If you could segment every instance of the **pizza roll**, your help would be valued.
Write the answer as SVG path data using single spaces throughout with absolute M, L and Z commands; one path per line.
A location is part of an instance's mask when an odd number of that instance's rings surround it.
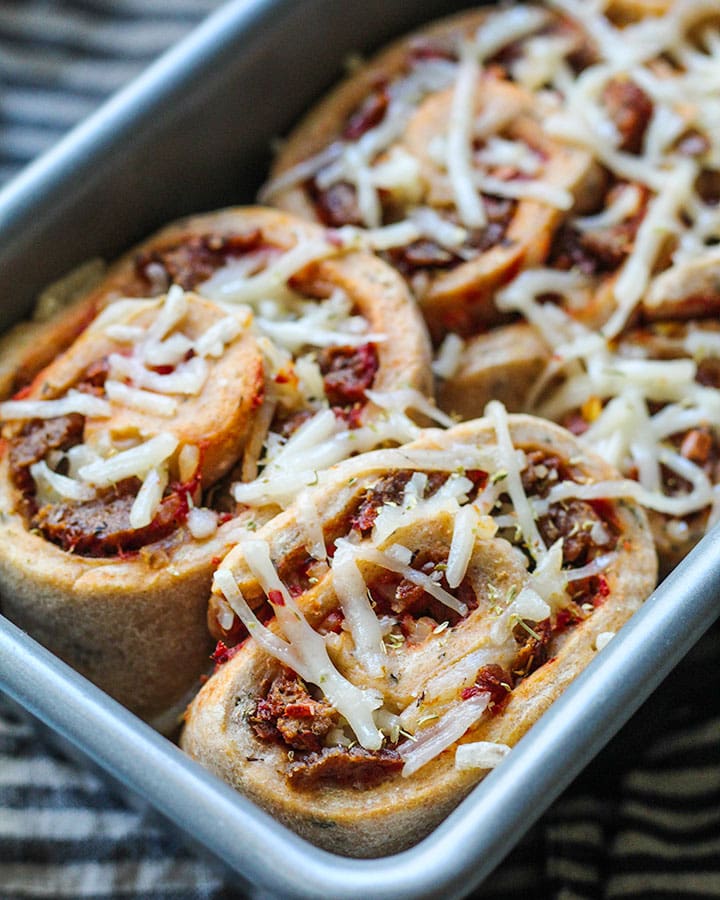
M 209 493 L 241 460 L 263 395 L 264 360 L 256 339 L 216 305 L 176 287 L 159 299 L 117 301 L 89 326 L 72 346 L 43 370 L 19 399 L 0 404 L 4 427 L 0 463 L 1 529 L 0 572 L 4 613 L 130 708 L 152 719 L 181 698 L 203 669 L 208 646 L 199 606 L 209 583 L 212 557 L 221 558 L 231 545 L 232 516 L 209 500 Z
M 524 268 L 540 264 L 549 254 L 555 232 L 569 209 L 594 209 L 604 188 L 604 174 L 587 151 L 547 135 L 542 120 L 551 110 L 542 98 L 513 80 L 510 61 L 525 37 L 558 43 L 568 55 L 585 46 L 585 35 L 568 20 L 536 7 L 523 6 L 497 13 L 472 12 L 432 25 L 388 48 L 328 96 L 295 130 L 283 147 L 263 196 L 277 205 L 334 226 L 359 225 L 371 229 L 371 237 L 409 281 L 436 341 L 449 331 L 469 334 L 502 318 L 493 304 L 493 291 Z
M 396 852 L 420 840 L 451 811 L 496 761 L 503 757 L 654 588 L 657 563 L 644 512 L 625 498 L 614 471 L 559 427 L 527 416 L 510 416 L 495 402 L 487 417 L 426 435 L 403 448 L 376 451 L 338 465 L 301 499 L 226 557 L 213 579 L 215 634 L 227 634 L 235 617 L 248 631 L 217 647 L 218 668 L 188 709 L 181 745 L 193 757 L 310 841 L 338 853 L 367 858 Z
M 428 337 L 400 277 L 370 254 L 345 252 L 325 240 L 324 230 L 275 211 L 252 209 L 214 213 L 172 225 L 110 269 L 102 289 L 107 304 L 94 321 L 15 398 L 0 405 L 4 426 L 0 457 L 0 579 L 4 613 L 126 705 L 153 720 L 180 699 L 207 666 L 210 648 L 205 619 L 212 570 L 234 542 L 272 516 L 315 476 L 317 469 L 364 449 L 413 437 L 420 429 L 404 410 L 410 407 L 435 415 L 425 395 L 430 386 Z

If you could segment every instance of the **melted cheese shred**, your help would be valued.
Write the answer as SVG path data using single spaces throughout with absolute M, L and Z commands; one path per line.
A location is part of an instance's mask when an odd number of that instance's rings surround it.
M 461 744 L 457 747 L 455 758 L 455 767 L 460 770 L 477 769 L 494 769 L 507 756 L 511 749 L 508 745 L 497 742 L 481 741 Z
M 159 505 L 168 482 L 167 465 L 152 468 L 145 477 L 131 508 L 129 516 L 130 524 L 133 529 L 138 529 L 149 525 Z
M 462 52 L 459 70 L 453 94 L 447 138 L 447 152 L 446 165 L 453 191 L 456 206 L 462 223 L 469 228 L 483 227 L 487 222 L 482 201 L 473 183 L 472 147 L 474 116 L 474 95 L 480 72 L 479 64 L 467 46 Z
M 510 434 L 507 413 L 502 404 L 496 401 L 492 401 L 487 405 L 486 414 L 493 423 L 504 470 L 507 474 L 505 485 L 510 496 L 524 541 L 533 557 L 538 561 L 546 551 L 545 544 L 536 525 L 534 511 L 529 501 L 522 483 L 521 468 Z
M 122 382 L 110 379 L 105 382 L 105 392 L 109 400 L 124 407 L 146 413 L 150 413 L 167 418 L 171 418 L 176 414 L 178 407 L 177 401 L 168 396 L 162 396 L 150 391 L 138 388 L 133 388 Z
M 80 467 L 78 474 L 81 480 L 96 487 L 109 487 L 124 479 L 136 476 L 140 473 L 146 474 L 152 469 L 162 464 L 172 456 L 179 444 L 178 438 L 170 432 L 162 433 L 127 450 L 121 451 L 105 459 L 99 459 Z
M 71 389 L 63 398 L 49 400 L 21 400 L 7 401 L 0 403 L 0 418 L 4 420 L 49 419 L 76 413 L 94 418 L 108 418 L 111 414 L 111 408 L 107 401 L 90 394 Z
M 445 750 L 455 743 L 473 726 L 480 720 L 490 704 L 490 693 L 480 693 L 456 704 L 436 722 L 420 731 L 415 738 L 400 745 L 398 751 L 404 762 L 402 777 L 409 777 Z
M 182 288 L 178 285 L 172 285 L 168 291 L 158 314 L 149 328 L 147 334 L 147 340 L 151 343 L 162 341 L 186 316 L 189 308 L 188 298 Z
M 720 431 L 720 391 L 697 383 L 697 362 L 692 358 L 664 359 L 647 358 L 649 351 L 646 340 L 615 349 L 600 336 L 574 320 L 556 304 L 537 302 L 538 295 L 555 293 L 567 296 L 583 282 L 577 275 L 531 269 L 521 275 L 498 296 L 500 309 L 520 311 L 540 332 L 554 354 L 531 399 L 536 414 L 559 421 L 574 410 L 584 409 L 589 401 L 597 403 L 597 410 L 580 440 L 622 472 L 637 470 L 638 485 L 628 481 L 612 488 L 613 496 L 626 496 L 655 511 L 671 516 L 682 517 L 714 505 L 716 493 L 703 467 L 675 451 L 670 439 L 693 429 L 711 428 Z M 678 344 L 678 352 L 717 357 L 720 353 L 720 345 L 714 332 L 694 325 Z M 663 487 L 662 466 L 689 482 L 689 490 L 672 495 Z
M 697 165 L 687 160 L 676 163 L 673 171 L 669 174 L 663 187 L 651 202 L 636 235 L 633 249 L 622 269 L 613 290 L 618 304 L 617 309 L 603 328 L 604 335 L 608 338 L 616 337 L 626 324 L 634 308 L 647 289 L 653 269 L 668 238 L 679 231 L 678 216 L 689 200 L 694 182 L 698 174 Z
M 358 559 L 353 546 L 347 540 L 338 540 L 332 563 L 332 578 L 333 586 L 354 643 L 356 655 L 370 674 L 377 675 L 383 671 L 385 663 L 385 655 L 382 631 L 369 599 L 367 588 L 357 563 Z
M 476 536 L 475 532 L 480 524 L 480 517 L 476 508 L 470 504 L 460 508 L 455 517 L 453 535 L 447 560 L 446 579 L 451 589 L 457 588 L 465 576 L 470 559 L 475 543 Z
M 490 12 L 477 31 L 474 37 L 474 47 L 479 58 L 486 59 L 495 55 L 506 46 L 527 37 L 542 28 L 548 20 L 547 12 L 537 7 L 527 6 L 523 4 L 496 11 Z
M 58 473 L 52 470 L 43 459 L 42 460 L 30 465 L 30 471 L 36 486 L 37 496 L 39 504 L 54 497 L 75 502 L 84 502 L 92 500 L 95 496 L 95 491 L 87 485 L 83 484 L 75 479 Z
M 713 488 L 707 476 L 702 470 L 680 456 L 669 451 L 660 452 L 660 461 L 690 482 L 691 489 L 688 493 L 676 496 L 669 496 L 657 493 L 647 489 L 637 482 L 628 479 L 609 482 L 598 482 L 588 485 L 583 485 L 567 482 L 552 488 L 545 499 L 535 502 L 534 506 L 538 515 L 545 513 L 551 504 L 571 499 L 594 500 L 604 498 L 624 498 L 633 500 L 642 505 L 668 515 L 682 517 L 712 504 L 714 500 Z
M 323 526 L 312 494 L 307 490 L 303 490 L 297 495 L 296 506 L 299 522 L 306 536 L 306 548 L 312 557 L 317 560 L 324 560 L 327 556 Z
M 231 572 L 222 568 L 215 573 L 214 585 L 222 594 L 253 637 L 264 650 L 299 674 L 306 681 L 320 688 L 331 704 L 348 722 L 361 746 L 369 750 L 380 749 L 383 738 L 374 721 L 373 712 L 382 705 L 382 697 L 374 691 L 359 689 L 340 674 L 329 657 L 324 639 L 309 624 L 277 574 L 271 560 L 267 543 L 258 539 L 242 543 L 242 549 L 248 566 L 258 580 L 273 607 L 280 628 L 285 636 L 284 640 L 275 635 L 262 625 L 248 606 Z

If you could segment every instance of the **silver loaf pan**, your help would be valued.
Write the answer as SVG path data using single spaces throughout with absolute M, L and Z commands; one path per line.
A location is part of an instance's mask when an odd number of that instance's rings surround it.
M 151 804 L 162 816 L 236 874 L 235 882 L 286 897 L 382 898 L 459 897 L 482 881 L 545 809 L 617 731 L 707 629 L 720 609 L 720 533 L 717 529 L 698 546 L 513 751 L 433 834 L 408 852 L 378 860 L 348 860 L 320 850 L 299 839 L 191 761 L 176 748 L 0 616 L 0 688 L 133 796 Z M 192 35 L 0 193 L 0 329 L 27 315 L 39 290 L 78 263 L 95 256 L 111 258 L 158 227 L 183 214 L 251 200 L 266 170 L 270 139 L 282 133 L 337 78 L 349 51 L 370 50 L 393 36 L 460 6 L 435 0 L 368 0 L 360 5 L 323 0 L 237 0 L 224 6 Z

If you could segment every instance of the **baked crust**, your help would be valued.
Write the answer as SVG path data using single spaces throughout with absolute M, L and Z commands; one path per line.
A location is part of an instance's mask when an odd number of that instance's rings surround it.
M 405 779 L 397 772 L 376 785 L 361 789 L 323 781 L 300 787 L 288 781 L 288 746 L 259 738 L 250 723 L 261 688 L 281 667 L 249 639 L 219 668 L 189 707 L 181 740 L 182 749 L 311 842 L 341 854 L 362 857 L 385 855 L 407 848 L 428 834 L 460 801 L 486 772 L 456 770 L 451 747 Z M 609 596 L 583 621 L 552 641 L 549 660 L 517 683 L 501 713 L 485 717 L 461 738 L 461 742 L 491 741 L 514 745 L 594 656 L 599 634 L 616 631 L 653 589 L 657 568 L 655 553 L 643 512 L 632 503 L 609 501 L 619 530 L 615 559 L 604 571 Z M 361 491 L 386 474 L 378 453 L 369 456 L 364 470 L 362 457 L 339 465 L 314 491 L 313 497 L 326 533 L 334 533 Z M 584 449 L 563 428 L 526 416 L 509 416 L 511 436 L 516 447 L 541 448 L 573 463 L 577 477 L 595 481 L 616 477 L 612 469 Z M 477 559 L 468 566 L 479 585 L 493 580 L 506 589 L 524 568 L 505 539 L 476 542 Z M 429 432 L 422 439 L 402 449 L 407 452 L 455 447 L 461 459 L 463 450 L 494 443 L 495 433 L 488 419 L 461 424 L 444 433 Z M 460 658 L 485 642 L 492 617 L 487 611 L 487 593 L 466 620 L 441 630 L 443 654 Z M 269 544 L 270 556 L 278 566 L 305 540 L 302 522 L 292 507 L 257 534 Z M 399 683 L 397 691 L 411 690 L 424 697 L 430 678 L 443 667 L 420 646 L 389 651 L 407 655 L 398 665 Z M 296 599 L 309 622 L 317 625 L 337 601 L 323 581 Z M 249 599 L 257 592 L 240 545 L 222 563 Z M 419 524 L 415 531 L 394 533 L 393 538 L 417 551 L 439 536 L 444 526 L 439 522 Z M 352 669 L 361 686 L 378 683 L 361 680 L 350 654 L 336 664 L 346 673 Z
M 501 401 L 511 413 L 524 411 L 532 388 L 543 373 L 551 358 L 551 351 L 533 327 L 522 321 L 497 327 L 467 339 L 460 350 L 458 365 L 451 377 L 437 379 L 437 402 L 442 409 L 463 419 L 473 418 L 493 399 Z

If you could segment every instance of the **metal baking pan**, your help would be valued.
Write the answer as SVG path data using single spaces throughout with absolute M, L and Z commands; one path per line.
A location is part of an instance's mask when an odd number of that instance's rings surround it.
M 408 852 L 378 860 L 350 860 L 321 851 L 298 838 L 183 755 L 172 743 L 160 736 L 0 616 L 0 687 L 132 794 L 143 799 L 236 874 L 234 881 L 285 897 L 390 898 L 459 897 L 482 881 L 545 809 L 617 731 L 707 629 L 720 609 L 720 531 L 716 530 L 697 547 L 512 752 L 434 833 Z M 266 168 L 270 138 L 282 133 L 339 74 L 348 51 L 369 50 L 393 36 L 458 7 L 438 0 L 369 0 L 359 5 L 333 0 L 237 0 L 223 7 L 193 34 L 0 193 L 0 267 L 3 298 L 0 308 L 0 328 L 27 315 L 40 288 L 93 255 L 111 258 L 164 223 L 183 214 L 251 200 Z

